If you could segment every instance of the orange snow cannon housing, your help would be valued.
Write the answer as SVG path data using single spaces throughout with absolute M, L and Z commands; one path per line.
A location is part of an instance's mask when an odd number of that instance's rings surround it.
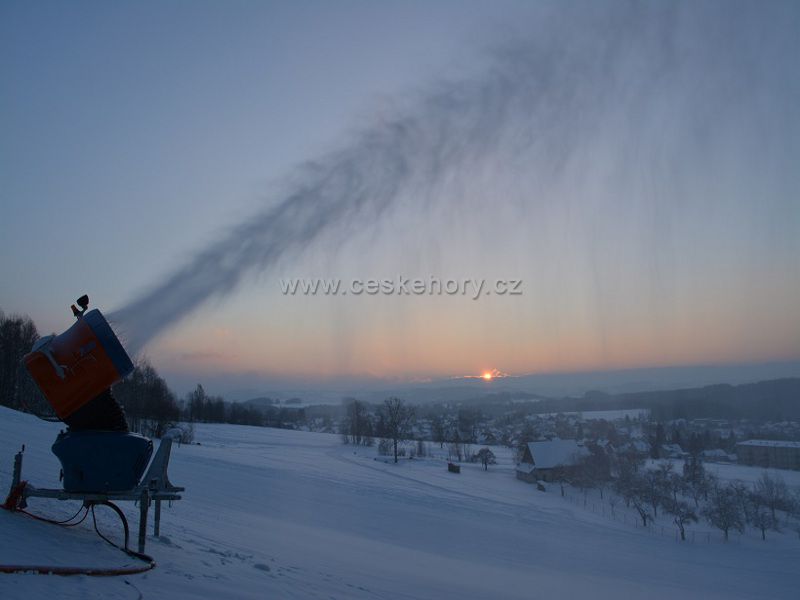
M 42 393 L 61 420 L 67 417 L 133 371 L 133 364 L 105 318 L 96 308 L 84 314 L 88 301 L 82 303 L 83 312 L 72 306 L 77 322 L 61 334 L 43 337 L 34 344 L 32 351 L 23 358 L 24 365 Z

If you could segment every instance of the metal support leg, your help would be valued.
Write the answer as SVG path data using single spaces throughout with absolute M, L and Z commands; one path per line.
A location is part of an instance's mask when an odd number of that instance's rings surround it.
M 138 548 L 138 553 L 144 553 L 145 548 L 147 517 L 149 506 L 149 496 L 147 488 L 143 488 L 141 494 L 139 501 L 140 503 L 140 520 L 139 525 Z
M 14 494 L 21 482 L 21 476 L 23 456 L 25 448 L 23 444 L 21 451 L 15 454 L 11 487 L 9 491 L 9 499 Z M 23 494 L 18 498 L 16 506 L 11 507 L 11 511 L 18 508 L 23 509 L 27 507 L 27 504 L 25 494 L 23 489 Z
M 155 500 L 154 519 L 154 536 L 157 537 L 160 535 L 160 526 L 161 510 L 161 506 L 162 500 Z
M 16 488 L 19 484 L 21 480 L 22 460 L 23 456 L 22 452 L 18 452 L 15 456 L 14 462 L 12 484 L 12 489 Z

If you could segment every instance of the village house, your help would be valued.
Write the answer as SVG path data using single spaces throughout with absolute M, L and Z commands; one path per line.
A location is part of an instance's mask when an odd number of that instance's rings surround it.
M 557 438 L 551 440 L 531 442 L 526 445 L 521 462 L 517 465 L 516 478 L 534 484 L 537 480 L 554 481 L 566 476 L 573 472 L 583 458 L 589 455 L 588 450 L 575 440 L 564 440 Z
M 661 447 L 661 455 L 663 458 L 678 459 L 683 459 L 688 457 L 688 453 L 683 451 L 680 445 L 672 443 L 673 444 L 663 444 Z

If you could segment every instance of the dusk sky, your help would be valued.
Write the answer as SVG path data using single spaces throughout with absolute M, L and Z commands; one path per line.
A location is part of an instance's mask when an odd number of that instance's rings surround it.
M 242 381 L 349 379 L 411 381 L 497 371 L 512 374 L 800 360 L 800 5 L 793 2 L 590 3 L 502 2 L 6 2 L 0 4 L 0 309 L 32 316 L 41 333 L 64 330 L 72 319 L 67 307 L 85 292 L 95 308 L 129 317 L 120 327 L 151 329 L 142 351 L 170 382 L 207 381 L 220 393 Z M 394 279 L 398 278 L 521 280 L 520 295 L 283 295 L 281 278 Z M 203 277 L 177 289 L 168 324 L 155 326 L 141 302 L 150 290 L 168 288 L 203 259 Z

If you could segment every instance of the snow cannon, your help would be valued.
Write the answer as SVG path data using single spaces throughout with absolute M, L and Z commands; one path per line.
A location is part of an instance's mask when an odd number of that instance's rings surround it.
M 78 320 L 62 334 L 42 337 L 34 345 L 31 352 L 23 358 L 24 365 L 41 392 L 60 419 L 64 421 L 89 402 L 108 390 L 111 386 L 132 372 L 135 367 L 102 313 L 96 309 L 86 312 L 89 304 L 88 296 L 84 295 L 76 301 L 81 309 L 72 305 L 71 310 Z
M 179 429 L 171 429 L 164 434 L 153 458 L 153 442 L 146 437 L 130 432 L 124 410 L 114 397 L 111 387 L 134 370 L 134 365 L 99 309 L 88 311 L 89 298 L 84 294 L 70 308 L 78 321 L 61 334 L 43 337 L 34 344 L 31 352 L 23 357 L 23 364 L 40 391 L 67 429 L 60 432 L 51 449 L 60 462 L 63 485 L 62 490 L 39 488 L 29 484 L 21 477 L 24 448 L 15 455 L 11 490 L 3 508 L 11 510 L 25 509 L 28 498 L 37 497 L 65 500 L 82 500 L 86 513 L 101 504 L 111 507 L 123 520 L 125 539 L 124 553 L 150 562 L 150 569 L 156 564 L 144 554 L 148 511 L 151 501 L 155 502 L 154 535 L 159 536 L 162 502 L 182 499 L 179 494 L 184 488 L 172 485 L 166 474 L 173 440 L 180 440 L 182 433 Z M 128 550 L 128 525 L 123 512 L 111 501 L 137 500 L 140 509 L 138 545 L 138 554 Z M 52 415 L 36 415 L 52 421 Z M 65 574 L 75 574 L 76 570 L 70 569 Z M 87 574 L 97 574 L 97 570 L 89 570 Z

